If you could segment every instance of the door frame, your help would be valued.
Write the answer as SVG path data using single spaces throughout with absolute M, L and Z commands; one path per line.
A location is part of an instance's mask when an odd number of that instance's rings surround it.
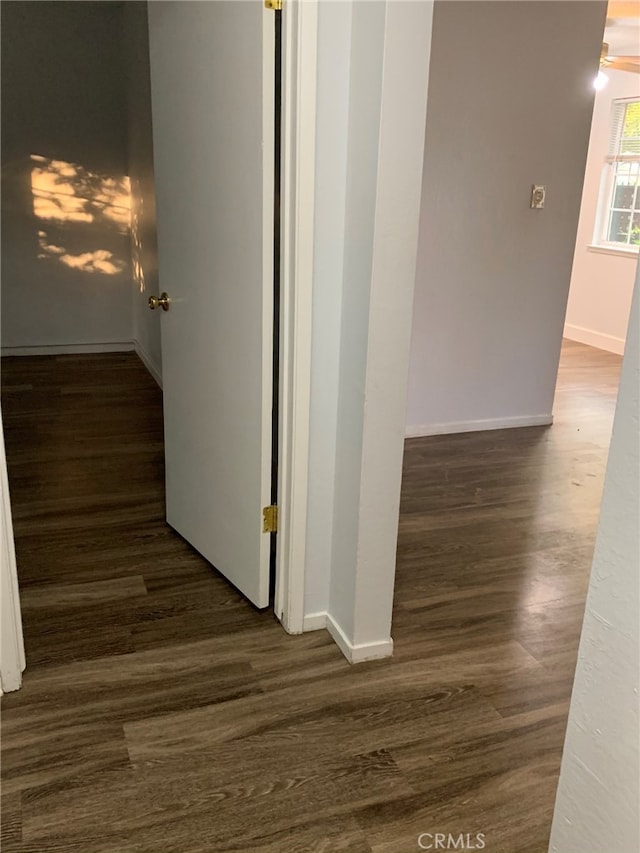
M 308 476 L 310 409 L 312 300 L 314 221 L 316 80 L 318 0 L 284 0 L 282 14 L 282 82 L 281 273 L 279 410 L 280 414 L 278 496 L 279 515 L 276 548 L 276 579 L 274 609 L 276 616 L 288 633 L 301 633 L 303 629 L 308 499 Z
M 25 655 L 14 542 L 3 430 L 2 415 L 0 410 L 0 567 L 1 609 L 0 694 L 19 689 L 22 683 L 22 673 L 25 668 Z

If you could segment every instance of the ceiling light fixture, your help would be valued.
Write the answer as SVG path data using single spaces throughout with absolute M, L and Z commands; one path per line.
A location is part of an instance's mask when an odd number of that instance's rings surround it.
M 607 75 L 604 73 L 603 68 L 606 67 L 609 48 L 609 43 L 603 42 L 601 46 L 600 65 L 598 73 L 593 84 L 596 91 L 602 90 L 607 84 L 609 79 Z

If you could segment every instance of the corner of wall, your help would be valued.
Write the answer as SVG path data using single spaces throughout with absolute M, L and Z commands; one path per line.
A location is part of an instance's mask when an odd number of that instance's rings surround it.
M 158 312 L 148 311 L 148 296 L 158 291 L 158 260 L 156 227 L 152 123 L 147 12 L 145 3 L 126 3 L 125 7 L 124 48 L 126 70 L 128 119 L 127 155 L 131 190 L 131 254 L 132 262 L 131 305 L 134 349 L 158 384 L 162 387 L 161 327 Z
M 386 640 L 354 644 L 340 626 L 331 616 L 327 613 L 326 627 L 329 633 L 349 663 L 353 664 L 368 661 L 386 658 L 393 655 L 393 641 L 390 637 Z

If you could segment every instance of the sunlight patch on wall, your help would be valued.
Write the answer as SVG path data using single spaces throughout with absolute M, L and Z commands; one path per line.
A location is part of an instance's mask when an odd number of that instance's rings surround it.
M 128 176 L 116 177 L 95 174 L 79 165 L 34 154 L 31 158 L 31 188 L 34 214 L 39 219 L 47 222 L 47 230 L 38 231 L 39 259 L 55 259 L 69 268 L 91 273 L 114 275 L 123 271 L 127 264 L 108 249 L 88 246 L 86 251 L 72 252 L 59 243 L 66 242 L 65 235 L 75 244 L 80 240 L 83 244 L 108 241 L 110 234 L 129 235 L 131 227 L 131 201 L 130 182 Z M 57 232 L 58 240 L 49 236 L 52 230 Z
M 144 293 L 146 286 L 142 258 L 141 224 L 143 216 L 143 211 L 144 197 L 136 182 L 136 194 L 132 195 L 131 216 L 131 237 L 132 259 L 132 267 L 133 277 L 140 293 Z
M 76 255 L 70 253 L 63 247 L 49 242 L 47 233 L 43 231 L 38 231 L 39 250 L 38 259 L 56 258 L 67 267 L 91 273 L 97 272 L 109 275 L 114 275 L 124 270 L 126 264 L 116 258 L 113 253 L 107 250 L 96 250 L 92 252 L 86 252 Z
M 31 184 L 34 203 L 34 212 L 38 218 L 57 220 L 63 222 L 95 222 L 103 218 L 119 225 L 128 231 L 130 224 L 131 195 L 129 178 L 125 176 L 118 178 L 94 174 L 78 165 L 50 159 L 37 155 L 32 155 Z
M 38 256 L 40 258 L 44 258 L 48 255 L 60 255 L 65 254 L 66 250 L 63 248 L 47 242 L 48 238 L 46 232 L 39 230 L 38 235 L 41 252 Z
M 69 267 L 79 269 L 88 272 L 99 272 L 112 275 L 121 271 L 124 265 L 120 262 L 114 262 L 112 253 L 106 250 L 95 250 L 97 251 L 84 253 L 80 255 L 73 255 L 65 254 L 60 257 L 60 261 Z

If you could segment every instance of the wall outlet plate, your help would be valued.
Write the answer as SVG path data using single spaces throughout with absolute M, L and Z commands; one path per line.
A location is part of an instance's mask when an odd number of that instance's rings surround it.
M 546 187 L 543 185 L 532 185 L 530 203 L 530 207 L 533 209 L 540 209 L 544 208 L 546 193 Z

